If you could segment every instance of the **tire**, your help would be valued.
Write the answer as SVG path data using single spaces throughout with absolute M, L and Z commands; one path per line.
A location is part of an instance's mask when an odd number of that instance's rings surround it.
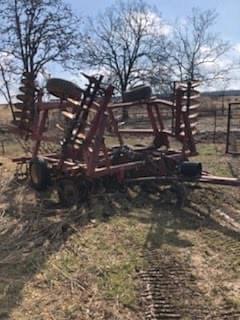
M 31 186 L 35 189 L 39 191 L 43 191 L 47 189 L 51 182 L 49 169 L 48 168 L 46 162 L 42 159 L 38 158 L 35 158 L 30 161 L 29 171 L 30 181 Z
M 125 92 L 123 96 L 123 101 L 126 102 L 131 102 L 141 100 L 145 100 L 150 98 L 152 93 L 151 87 L 147 86 L 138 86 L 133 88 L 128 91 Z
M 83 90 L 75 84 L 69 81 L 61 79 L 56 78 L 52 78 L 47 81 L 46 87 L 48 92 L 53 95 L 59 98 L 64 100 L 69 98 L 78 101 L 82 98 Z

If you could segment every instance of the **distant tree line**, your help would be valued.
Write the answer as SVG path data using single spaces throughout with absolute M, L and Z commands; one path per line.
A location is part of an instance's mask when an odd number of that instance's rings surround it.
M 151 84 L 156 92 L 169 91 L 172 81 L 188 79 L 192 80 L 211 81 L 221 77 L 228 72 L 228 67 L 217 63 L 227 52 L 230 48 L 229 43 L 222 40 L 218 34 L 212 30 L 217 20 L 217 13 L 213 10 L 207 10 L 193 9 L 191 15 L 172 24 L 165 22 L 157 8 L 149 6 L 144 0 L 124 1 L 117 1 L 103 12 L 91 18 L 78 17 L 64 0 L 0 0 L 0 75 L 1 79 L 0 90 L 9 103 L 12 96 L 11 91 L 18 80 L 25 71 L 32 73 L 35 80 L 41 73 L 43 74 L 50 64 L 57 63 L 69 70 L 80 70 L 87 69 L 91 73 L 100 73 L 105 75 L 105 80 L 114 84 L 120 96 L 130 87 L 138 84 L 145 83 Z

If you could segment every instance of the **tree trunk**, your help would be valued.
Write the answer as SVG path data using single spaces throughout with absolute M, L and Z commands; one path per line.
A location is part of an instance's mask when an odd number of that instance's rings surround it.
M 122 111 L 122 118 L 121 120 L 125 122 L 128 121 L 129 117 L 128 109 L 127 108 L 123 108 Z M 123 88 L 121 94 L 122 102 L 124 102 L 124 92 L 126 91 L 126 87 L 124 90 Z

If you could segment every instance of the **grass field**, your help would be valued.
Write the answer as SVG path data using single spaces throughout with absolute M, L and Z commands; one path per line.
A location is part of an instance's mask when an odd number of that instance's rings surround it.
M 163 319 L 155 308 L 152 312 L 152 318 L 148 317 L 149 311 L 158 300 L 164 300 L 165 315 L 172 314 L 172 319 L 239 319 L 240 309 L 240 203 L 239 189 L 195 185 L 188 188 L 188 200 L 182 209 L 173 207 L 172 196 L 166 189 L 158 188 L 153 184 L 149 185 L 148 189 L 136 186 L 128 189 L 124 192 L 107 193 L 103 190 L 92 195 L 89 201 L 78 208 L 66 209 L 59 205 L 54 192 L 36 193 L 25 183 L 19 183 L 13 178 L 14 167 L 9 157 L 21 154 L 21 150 L 12 136 L 7 138 L 6 153 L 0 157 L 3 164 L 1 168 L 0 221 L 0 319 L 23 320 L 124 319 Z M 198 146 L 199 155 L 194 160 L 203 162 L 204 168 L 216 174 L 236 177 L 239 173 L 239 159 L 224 155 L 224 145 L 202 141 Z M 151 285 L 150 276 L 155 279 L 156 285 Z M 154 318 L 154 312 L 160 316 Z

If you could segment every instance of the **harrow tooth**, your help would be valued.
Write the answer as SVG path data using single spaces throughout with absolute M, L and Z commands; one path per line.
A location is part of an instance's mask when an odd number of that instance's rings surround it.
M 21 110 L 25 108 L 25 105 L 24 104 L 19 102 L 20 103 L 15 103 L 14 106 L 14 108 L 19 109 L 17 110 Z
M 79 140 L 77 139 L 73 142 L 77 145 L 82 145 L 83 144 L 83 140 Z
M 28 88 L 35 89 L 35 88 L 34 84 L 30 83 L 32 82 L 28 80 L 30 79 L 24 78 L 22 78 L 21 81 L 21 83 L 28 87 Z
M 78 133 L 77 138 L 85 140 L 86 139 L 86 135 L 82 133 Z
M 78 129 L 76 128 L 72 130 L 72 135 L 75 136 L 76 136 L 77 132 L 78 134 Z
M 73 147 L 78 150 L 79 150 L 81 146 L 77 144 L 74 144 Z
M 196 104 L 194 105 L 190 105 L 189 108 L 185 105 L 182 106 L 182 111 L 185 112 L 187 111 L 187 109 L 191 112 L 193 110 L 199 109 L 200 104 Z
M 182 91 L 186 91 L 188 87 L 188 86 L 189 85 L 182 83 L 178 85 L 178 89 L 181 89 Z
M 190 120 L 198 118 L 199 113 L 198 115 L 198 113 L 193 113 L 195 114 L 190 114 L 189 117 Z M 190 109 L 191 109 L 191 108 L 190 107 Z
M 20 94 L 19 93 L 16 97 L 17 99 L 23 102 L 28 102 L 31 98 L 32 100 L 32 95 Z
M 27 110 L 25 111 L 20 112 L 22 111 L 19 112 L 17 111 L 14 112 L 15 118 L 20 118 L 21 120 L 23 116 L 25 118 L 23 119 L 30 120 L 31 120 L 32 116 L 30 113 L 31 112 Z
M 21 118 L 23 114 L 23 112 L 21 111 L 14 111 L 14 114 L 15 118 L 19 118 L 17 117 Z
M 196 129 L 196 127 L 198 123 L 199 122 L 192 122 L 194 123 L 190 123 L 190 127 L 194 129 L 195 127 Z M 186 128 L 185 127 L 185 124 L 181 124 L 180 127 L 182 129 Z
M 199 86 L 201 82 L 196 80 L 192 81 L 191 84 L 192 88 L 198 87 Z
M 196 130 L 192 130 L 192 135 L 196 135 L 198 131 Z M 183 136 L 181 137 L 185 136 L 185 132 L 183 130 L 181 133 L 180 131 L 180 136 Z
M 78 106 L 80 105 L 80 102 L 77 100 L 72 99 L 70 98 L 66 98 L 66 100 L 69 104 L 75 106 L 73 107 Z
M 25 94 L 29 92 L 28 87 L 24 86 L 20 86 L 22 87 L 19 87 L 19 91 L 23 92 Z
M 76 114 L 72 113 L 66 111 L 62 111 L 62 114 L 67 118 L 71 120 L 74 120 L 75 119 L 75 115 Z
M 57 122 L 56 127 L 56 128 L 62 131 L 65 131 L 63 127 L 59 124 Z
M 193 100 L 200 99 L 200 94 L 198 93 L 196 94 L 191 96 L 190 99 Z
M 190 99 L 195 99 L 200 97 L 199 91 L 195 90 L 196 89 L 191 89 L 190 94 L 190 98 L 189 96 Z M 186 91 L 183 97 L 183 99 L 188 99 L 187 95 L 188 96 L 189 95 L 188 91 L 187 93 Z

